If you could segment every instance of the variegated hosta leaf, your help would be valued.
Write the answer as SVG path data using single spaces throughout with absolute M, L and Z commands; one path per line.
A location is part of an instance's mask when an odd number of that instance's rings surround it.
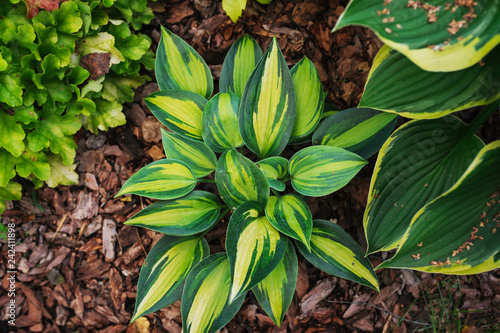
M 236 22 L 241 15 L 243 10 L 247 7 L 246 6 L 247 1 L 245 0 L 223 0 L 222 2 L 222 6 L 227 15 L 230 17 L 233 22 Z
M 203 131 L 202 132 L 203 139 L 208 146 L 214 151 L 222 153 L 229 149 L 239 147 L 244 144 L 239 132 L 238 121 L 238 111 L 240 102 L 240 98 L 231 92 L 217 94 L 207 103 L 202 116 Z
M 288 236 L 301 241 L 308 249 L 310 246 L 310 240 L 312 228 L 312 213 L 304 200 L 297 195 L 292 194 L 288 194 L 283 196 L 270 196 L 265 210 L 266 216 L 272 225 L 281 232 Z
M 215 181 L 221 197 L 231 209 L 235 209 L 243 202 L 254 200 L 259 202 L 261 206 L 261 212 L 267 203 L 270 189 L 266 178 L 260 169 L 250 160 L 235 150 L 231 149 L 222 155 L 218 160 L 215 176 Z
M 241 135 L 247 147 L 262 158 L 279 155 L 286 145 L 290 137 L 294 122 L 295 110 L 295 100 L 293 82 L 288 67 L 275 38 L 274 37 L 271 45 L 249 78 L 242 97 L 239 113 L 239 126 Z
M 209 192 L 199 191 L 194 191 L 183 197 L 177 199 L 166 201 L 158 201 L 145 208 L 128 220 L 125 224 L 143 227 L 169 235 L 182 236 L 187 236 L 202 232 L 213 226 L 216 222 L 221 208 L 215 195 Z
M 451 72 L 428 72 L 423 70 L 401 54 L 383 45 L 378 53 L 371 69 L 359 107 L 367 107 L 379 110 L 395 113 L 408 118 L 420 119 L 429 118 L 438 118 L 450 113 L 481 105 L 486 105 L 500 99 L 500 67 L 497 62 L 500 57 L 500 46 L 498 46 L 485 57 L 482 63 L 459 71 Z
M 415 214 L 403 238 L 399 249 L 394 257 L 383 263 L 378 267 L 394 267 L 409 268 L 429 272 L 467 275 L 480 273 L 500 268 L 500 174 L 499 170 L 500 160 L 500 141 L 495 141 L 483 148 L 474 159 L 460 179 L 447 191 L 426 205 Z
M 419 209 L 451 187 L 465 171 L 477 153 L 485 145 L 478 137 L 471 134 L 463 123 L 453 116 L 447 116 L 442 118 L 430 120 L 418 120 L 409 122 L 398 128 L 384 144 L 379 153 L 376 163 L 370 187 L 368 201 L 364 216 L 364 226 L 368 244 L 368 253 L 393 249 L 397 247 L 402 236 L 409 226 L 412 218 Z
M 208 100 L 213 92 L 213 79 L 210 70 L 205 62 L 199 54 L 187 43 L 164 27 L 162 27 L 162 35 L 158 47 L 155 68 L 157 82 L 161 90 L 182 90 L 192 92 L 202 96 Z
M 260 214 L 261 207 L 259 203 L 255 201 L 249 201 L 242 204 L 235 210 L 230 219 L 228 226 L 226 242 L 226 247 L 230 264 L 233 284 L 231 290 L 231 294 L 230 299 L 233 300 L 237 297 L 244 294 L 271 273 L 274 268 L 278 265 L 284 254 L 287 246 L 287 238 L 279 233 L 269 222 L 266 216 Z
M 184 196 L 193 190 L 196 185 L 197 181 L 186 164 L 182 161 L 171 159 L 164 159 L 154 162 L 142 168 L 129 178 L 122 187 L 117 196 L 130 193 L 150 198 L 164 200 L 175 199 Z
M 350 237 L 343 229 L 333 222 L 322 220 L 314 220 L 314 222 L 311 239 L 311 252 L 302 243 L 296 242 L 297 247 L 302 254 L 308 261 L 321 270 L 327 273 L 362 284 L 369 287 L 379 290 L 379 286 L 377 277 L 369 260 L 365 257 L 362 249 L 359 244 Z
M 257 166 L 259 167 L 266 177 L 269 183 L 270 187 L 276 190 L 280 191 L 284 191 L 286 186 L 282 180 L 288 176 L 288 160 L 282 157 L 277 156 L 275 157 L 270 157 L 263 160 L 257 162 Z
M 156 118 L 164 125 L 174 132 L 191 139 L 202 140 L 202 113 L 208 100 L 194 93 L 188 91 L 174 90 L 165 90 L 151 94 L 143 100 Z
M 182 298 L 181 311 L 184 333 L 191 332 L 215 333 L 229 322 L 236 314 L 242 305 L 246 295 L 243 295 L 230 302 L 229 297 L 231 286 L 231 278 L 230 267 L 226 253 L 218 253 L 208 257 L 195 266 L 191 271 L 187 277 Z
M 396 123 L 398 116 L 394 114 L 388 113 L 366 108 L 351 108 L 335 114 L 324 120 L 316 129 L 313 136 L 313 144 L 318 145 L 328 145 L 346 149 L 366 159 L 378 151 L 387 138 L 389 137 Z
M 198 178 L 203 177 L 211 173 L 215 170 L 217 159 L 213 151 L 203 142 L 191 140 L 184 137 L 173 132 L 168 132 L 162 129 L 161 128 L 162 136 L 162 140 L 166 156 L 171 159 L 177 159 L 182 161 L 188 165 L 194 176 Z
M 207 242 L 203 238 L 191 236 L 186 237 L 163 236 L 153 247 L 147 257 L 141 269 L 138 283 L 135 310 L 131 322 L 144 315 L 158 310 L 173 303 L 181 298 L 184 283 L 185 279 L 192 267 L 199 262 L 209 254 L 209 247 Z
M 314 131 L 319 123 L 324 107 L 324 100 L 325 96 L 319 76 L 318 72 L 314 64 L 306 57 L 305 57 L 293 67 L 290 72 L 292 77 L 295 94 L 295 118 L 290 140 L 292 142 L 303 138 Z
M 251 290 L 264 310 L 277 326 L 281 326 L 284 317 L 292 301 L 295 290 L 298 272 L 298 261 L 293 244 L 289 240 L 285 254 L 275 269 L 263 280 Z
M 317 197 L 327 195 L 341 188 L 347 184 L 367 162 L 357 155 L 341 148 L 329 146 L 314 146 L 305 148 L 296 153 L 290 160 L 289 165 L 289 172 L 292 178 L 292 185 L 295 190 L 303 195 Z
M 263 55 L 261 48 L 254 39 L 247 35 L 245 35 L 234 42 L 224 60 L 221 73 L 219 86 L 221 92 L 232 92 L 241 98 L 243 94 L 246 84 L 252 72 Z
M 431 2 L 400 0 L 387 1 L 371 0 L 352 0 L 337 22 L 334 31 L 349 25 L 361 25 L 371 28 L 383 42 L 402 53 L 426 71 L 454 71 L 466 68 L 478 62 L 500 42 L 500 4 L 499 0 L 461 1 L 450 2 L 438 1 Z
M 332 104 L 324 102 L 324 110 L 322 114 L 321 119 L 322 120 L 328 117 L 341 111 L 338 107 Z

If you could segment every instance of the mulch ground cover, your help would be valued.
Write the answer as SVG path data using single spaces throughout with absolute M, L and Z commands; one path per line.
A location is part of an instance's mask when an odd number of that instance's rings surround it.
M 7 248 L 3 242 L 0 260 L 0 332 L 181 332 L 180 301 L 127 326 L 133 312 L 140 268 L 151 247 L 163 235 L 146 229 L 126 226 L 123 222 L 153 201 L 135 196 L 114 197 L 124 182 L 136 171 L 147 164 L 165 157 L 161 143 L 160 125 L 144 104 L 143 97 L 159 89 L 154 80 L 136 91 L 135 102 L 124 106 L 128 124 L 97 136 L 83 130 L 74 137 L 78 145 L 76 162 L 80 180 L 79 186 L 33 189 L 27 182 L 23 198 L 9 205 L 2 218 L 2 224 L 15 223 L 17 244 L 16 329 L 6 327 L 6 307 L 10 299 L 8 295 Z M 238 314 L 221 332 L 400 332 L 428 331 L 447 332 L 493 332 L 500 329 L 500 270 L 472 276 L 446 276 L 403 270 L 382 270 L 377 272 L 381 287 L 380 293 L 352 282 L 327 275 L 306 262 L 299 254 L 299 273 L 295 295 L 282 327 L 275 327 L 250 293 Z M 192 45 L 206 60 L 215 78 L 219 77 L 224 57 L 232 43 L 243 34 L 249 34 L 266 50 L 275 35 L 289 65 L 294 65 L 305 55 L 315 63 L 328 96 L 327 101 L 342 109 L 353 107 L 359 102 L 372 60 L 382 44 L 370 30 L 351 26 L 333 34 L 331 30 L 347 4 L 344 0 L 317 1 L 277 0 L 267 7 L 250 0 L 244 13 L 236 25 L 226 16 L 218 0 L 159 1 L 151 3 L 157 17 L 141 31 L 152 38 L 155 51 L 160 35 L 160 25 L 164 25 Z M 375 156 L 369 163 L 345 188 L 323 198 L 311 198 L 308 203 L 315 218 L 335 221 L 366 248 L 362 222 Z M 224 251 L 225 232 L 228 220 L 224 220 L 206 236 L 212 253 Z M 487 143 L 500 132 L 500 121 L 497 116 L 478 132 Z M 375 266 L 391 253 L 383 253 L 369 257 Z M 461 116 L 468 122 L 475 115 L 473 111 Z M 205 190 L 215 191 L 215 184 L 203 184 Z M 144 73 L 154 78 L 154 72 Z M 284 154 L 293 154 L 293 148 Z

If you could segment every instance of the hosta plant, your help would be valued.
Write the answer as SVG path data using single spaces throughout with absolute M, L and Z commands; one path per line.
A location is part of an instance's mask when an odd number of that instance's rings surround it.
M 274 322 L 280 326 L 292 299 L 297 277 L 297 250 L 310 262 L 321 270 L 359 283 L 378 290 L 378 281 L 370 262 L 359 245 L 341 228 L 333 222 L 314 219 L 307 203 L 307 197 L 325 196 L 343 187 L 367 163 L 365 159 L 378 150 L 393 129 L 396 116 L 370 109 L 353 109 L 331 114 L 323 119 L 325 95 L 316 69 L 311 61 L 305 57 L 289 71 L 275 38 L 264 55 L 255 40 L 247 36 L 238 39 L 231 48 L 223 64 L 218 93 L 213 95 L 213 81 L 209 68 L 192 47 L 166 29 L 162 29 L 162 35 L 157 52 L 156 75 L 161 91 L 152 94 L 144 100 L 154 115 L 169 130 L 162 130 L 166 158 L 152 163 L 137 171 L 124 185 L 118 195 L 135 194 L 158 200 L 129 219 L 126 224 L 148 228 L 165 234 L 148 255 L 140 272 L 135 310 L 132 320 L 166 306 L 182 298 L 181 312 L 184 332 L 215 332 L 225 325 L 239 310 L 247 293 L 251 291 Z M 211 253 L 204 237 L 222 218 L 228 222 L 224 253 Z M 281 156 L 288 144 L 313 140 L 314 145 L 301 149 L 288 159 Z M 197 189 L 198 183 L 215 183 L 217 191 L 210 192 Z

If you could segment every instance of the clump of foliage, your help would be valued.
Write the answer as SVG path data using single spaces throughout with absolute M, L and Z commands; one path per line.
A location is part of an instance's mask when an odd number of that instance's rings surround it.
M 306 201 L 307 197 L 325 196 L 343 187 L 367 163 L 365 159 L 377 151 L 393 129 L 397 116 L 370 109 L 351 109 L 323 117 L 325 96 L 316 67 L 306 57 L 289 70 L 275 38 L 265 55 L 254 40 L 247 36 L 238 39 L 231 48 L 223 64 L 218 94 L 212 96 L 213 80 L 208 67 L 192 47 L 164 28 L 157 53 L 156 76 L 161 91 L 152 94 L 144 100 L 156 118 L 171 131 L 162 131 L 166 158 L 152 163 L 135 173 L 123 186 L 119 194 L 135 194 L 159 200 L 129 219 L 126 224 L 145 227 L 165 234 L 148 255 L 140 273 L 135 311 L 132 320 L 166 306 L 182 298 L 182 312 L 184 332 L 215 332 L 226 324 L 240 308 L 247 292 L 252 291 L 263 308 L 277 325 L 281 324 L 292 299 L 297 279 L 297 248 L 309 262 L 325 272 L 349 279 L 378 290 L 378 281 L 370 262 L 359 245 L 342 228 L 330 221 L 314 220 Z M 210 255 L 204 236 L 230 212 L 225 248 L 227 252 Z M 288 144 L 311 141 L 316 144 L 296 152 L 289 160 L 280 156 Z M 214 182 L 218 192 L 196 191 L 197 183 Z
M 148 78 L 138 74 L 142 65 L 151 70 L 154 66 L 154 55 L 149 49 L 151 41 L 147 36 L 133 32 L 153 18 L 152 10 L 147 7 L 147 1 L 115 0 L 75 0 L 62 2 L 56 1 L 27 1 L 11 0 L 0 4 L 0 99 L 0 213 L 5 209 L 4 200 L 20 199 L 22 185 L 12 180 L 17 175 L 29 179 L 39 186 L 44 182 L 51 187 L 77 183 L 78 177 L 74 171 L 75 143 L 72 136 L 83 126 L 93 132 L 124 124 L 126 119 L 121 111 L 123 103 L 133 101 L 133 89 L 145 83 Z

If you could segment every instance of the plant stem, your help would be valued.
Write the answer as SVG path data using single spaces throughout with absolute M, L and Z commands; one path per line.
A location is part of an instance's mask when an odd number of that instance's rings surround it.
M 498 102 L 494 102 L 485 107 L 471 123 L 468 127 L 469 127 L 468 131 L 470 135 L 471 135 L 477 132 L 477 131 L 481 126 L 493 113 L 499 107 L 499 103 Z
M 197 179 L 198 182 L 203 183 L 215 183 L 215 180 L 213 179 L 205 179 L 201 178 L 203 179 Z

